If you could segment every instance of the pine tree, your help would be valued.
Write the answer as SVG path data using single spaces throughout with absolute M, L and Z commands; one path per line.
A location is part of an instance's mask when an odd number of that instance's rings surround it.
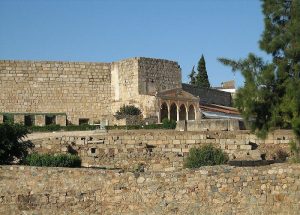
M 198 63 L 197 71 L 198 71 L 197 75 L 196 76 L 196 85 L 199 87 L 210 88 L 210 84 L 209 82 L 207 73 L 205 60 L 203 55 L 202 55 Z
M 220 57 L 219 61 L 232 67 L 233 71 L 240 70 L 245 79 L 245 85 L 238 90 L 235 103 L 247 121 L 251 121 L 251 129 L 257 133 L 260 137 L 265 137 L 269 131 L 278 128 L 293 128 L 299 143 L 300 137 L 300 26 L 300 0 L 263 0 L 263 9 L 265 28 L 260 41 L 260 48 L 267 53 L 272 55 L 273 59 L 271 63 L 266 63 L 260 58 L 250 53 L 247 59 L 236 61 Z
M 196 76 L 195 78 L 196 73 L 194 69 L 194 65 L 190 74 L 189 73 L 190 82 L 189 82 L 191 85 L 195 85 L 196 83 Z

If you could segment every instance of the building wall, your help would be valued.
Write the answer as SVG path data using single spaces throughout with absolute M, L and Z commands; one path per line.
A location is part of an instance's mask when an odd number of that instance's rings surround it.
M 287 214 L 294 215 L 299 214 L 300 206 L 300 179 L 300 166 L 296 164 L 277 164 L 272 166 L 239 168 L 227 166 L 203 167 L 196 170 L 189 170 L 166 172 L 148 172 L 144 173 L 114 170 L 84 169 L 30 167 L 18 166 L 0 166 L 0 214 L 45 214 L 49 215 L 60 214 L 205 214 L 209 215 L 222 214 Z
M 200 98 L 200 103 L 209 104 L 214 104 L 226 106 L 232 106 L 232 98 L 230 93 L 221 91 L 215 89 L 199 88 L 189 84 L 182 84 L 182 89 L 194 95 L 195 96 L 199 96 Z
M 139 58 L 139 84 L 138 88 L 140 94 L 144 95 L 155 94 L 155 92 L 159 92 L 165 90 L 177 88 L 181 88 L 181 69 L 177 62 L 166 60 L 157 59 L 143 58 Z
M 77 124 L 79 118 L 89 118 L 93 120 L 98 120 L 107 116 L 111 116 L 111 92 L 110 85 L 111 79 L 110 68 L 110 64 L 106 63 L 89 63 L 67 62 L 52 62 L 44 61 L 40 62 L 28 61 L 0 61 L 0 112 L 20 112 L 35 113 L 39 112 L 48 113 L 66 113 L 70 122 Z
M 113 114 L 123 105 L 134 105 L 142 109 L 145 118 L 157 115 L 157 105 L 156 98 L 150 94 L 158 90 L 168 89 L 181 87 L 181 74 L 179 65 L 176 62 L 165 60 L 146 58 L 132 58 L 110 63 L 92 63 L 43 61 L 39 62 L 35 61 L 14 61 L 4 60 L 0 61 L 0 112 L 17 113 L 66 113 L 69 121 L 74 124 L 78 124 L 78 118 L 88 118 L 92 121 L 107 120 L 114 121 Z

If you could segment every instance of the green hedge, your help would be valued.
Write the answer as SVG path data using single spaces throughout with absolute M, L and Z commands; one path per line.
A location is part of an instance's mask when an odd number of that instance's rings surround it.
M 79 131 L 92 130 L 96 130 L 97 126 L 93 125 L 84 124 L 80 125 L 70 125 L 66 126 L 54 125 L 38 126 L 34 126 L 28 127 L 29 131 L 34 132 L 45 132 L 62 131 Z
M 185 161 L 184 166 L 188 168 L 198 168 L 202 166 L 208 166 L 219 165 L 224 164 L 228 162 L 228 158 L 227 154 L 222 151 L 221 149 L 215 148 L 211 145 L 206 145 L 200 148 L 192 148 L 190 149 L 189 154 Z
M 129 130 L 146 129 L 175 129 L 176 127 L 176 122 L 172 120 L 164 119 L 163 122 L 163 124 L 158 124 L 140 125 L 127 125 L 117 126 L 118 125 L 110 126 L 106 126 L 104 127 L 108 130 Z
M 64 131 L 82 131 L 91 130 L 95 130 L 100 126 L 85 124 L 81 124 L 83 125 L 70 125 L 64 126 L 56 125 L 36 126 L 31 126 L 27 129 L 31 132 L 43 132 Z M 128 125 L 116 126 L 118 125 L 110 126 L 105 126 L 105 129 L 110 130 L 127 130 L 148 129 L 175 129 L 176 127 L 176 122 L 171 120 L 171 121 L 167 119 L 163 119 L 163 124 L 159 124 L 139 125 Z
M 168 127 L 169 128 L 164 127 L 164 125 L 162 124 L 152 124 L 148 125 L 129 125 L 125 126 L 127 125 L 117 126 L 118 125 L 110 126 L 106 126 L 104 127 L 108 130 L 130 130 L 147 129 L 173 129 Z
M 81 165 L 81 161 L 80 157 L 76 155 L 66 154 L 60 154 L 56 155 L 48 154 L 40 154 L 34 153 L 27 156 L 24 161 L 24 164 L 31 166 L 37 166 L 56 167 L 80 167 Z

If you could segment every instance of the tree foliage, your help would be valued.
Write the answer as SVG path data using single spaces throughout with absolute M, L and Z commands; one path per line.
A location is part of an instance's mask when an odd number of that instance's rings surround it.
M 118 119 L 123 119 L 129 116 L 137 116 L 141 114 L 142 113 L 141 110 L 133 105 L 124 105 L 119 109 L 121 110 L 117 111 L 115 117 Z
M 4 123 L 5 124 L 0 124 L 0 164 L 9 164 L 17 159 L 21 160 L 21 159 L 25 158 L 28 153 L 28 149 L 32 148 L 33 144 L 32 143 L 28 141 L 24 141 L 23 139 L 28 133 L 28 131 L 26 127 L 22 125 L 18 124 Z
M 190 84 L 195 85 L 199 87 L 210 88 L 210 84 L 207 73 L 205 60 L 203 55 L 202 55 L 198 63 L 197 69 L 197 73 L 195 72 L 194 67 L 189 75 L 190 80 Z
M 189 82 L 191 85 L 195 85 L 196 83 L 196 73 L 194 69 L 194 65 L 190 74 L 189 73 L 190 82 Z
M 210 84 L 207 73 L 205 60 L 203 55 L 202 55 L 198 63 L 197 70 L 198 72 L 196 78 L 196 85 L 199 87 L 210 88 Z
M 245 79 L 245 85 L 237 91 L 235 104 L 242 113 L 245 119 L 250 122 L 251 129 L 261 137 L 265 137 L 269 131 L 278 128 L 292 128 L 299 140 L 300 138 L 300 43 L 300 0 L 263 0 L 262 8 L 264 16 L 265 28 L 259 43 L 261 49 L 267 53 L 272 55 L 272 62 L 264 62 L 263 59 L 258 57 L 253 54 L 249 54 L 248 58 L 236 61 L 220 57 L 219 61 L 225 65 L 231 66 L 233 71 L 240 71 Z

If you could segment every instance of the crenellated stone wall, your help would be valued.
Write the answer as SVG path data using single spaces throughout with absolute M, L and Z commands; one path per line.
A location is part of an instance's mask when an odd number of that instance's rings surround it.
M 300 166 L 296 164 L 278 164 L 270 166 L 245 168 L 225 166 L 203 167 L 196 170 L 187 170 L 168 172 L 130 172 L 87 169 L 48 168 L 16 166 L 0 166 L 0 214 L 6 215 L 11 214 L 45 214 L 49 215 L 60 214 L 192 214 L 204 214 L 208 215 L 223 214 L 243 214 L 247 215 L 282 214 L 294 215 L 299 214 L 300 206 Z
M 141 164 L 145 167 L 145 171 L 170 171 L 178 169 L 182 169 L 185 158 L 192 147 L 200 147 L 206 144 L 211 144 L 227 152 L 232 160 L 258 160 L 265 159 L 269 160 L 274 158 L 279 150 L 289 153 L 289 143 L 294 137 L 291 131 L 277 131 L 269 135 L 267 139 L 263 140 L 259 139 L 248 131 L 230 131 L 208 132 L 188 132 L 161 130 L 134 130 L 129 131 L 112 131 L 107 133 L 98 131 L 64 132 L 50 133 L 34 133 L 27 136 L 35 145 L 35 151 L 42 153 L 64 153 L 69 152 L 76 153 L 82 158 L 83 166 L 95 166 L 107 168 L 113 168 L 132 169 Z

